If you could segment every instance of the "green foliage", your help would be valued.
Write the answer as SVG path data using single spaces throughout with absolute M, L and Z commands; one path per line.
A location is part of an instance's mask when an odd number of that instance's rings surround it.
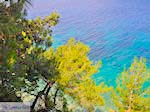
M 13 2 L 13 0 L 8 0 L 10 1 L 5 1 L 0 3 L 0 16 L 1 14 L 0 19 L 0 35 L 4 37 L 6 37 L 6 35 L 8 39 L 8 36 L 11 37 L 15 37 L 15 34 L 20 31 L 22 30 L 22 28 L 20 24 L 18 23 L 19 21 L 20 20 L 25 18 L 23 18 L 24 14 L 23 12 L 25 11 L 24 5 L 25 1 L 27 2 L 27 0 L 22 0 L 18 0 L 18 2 Z
M 118 107 L 119 111 L 120 112 L 149 112 L 150 110 L 150 103 L 147 102 L 150 102 L 150 97 L 146 97 L 146 95 L 150 95 L 150 87 L 144 87 L 145 82 L 150 80 L 150 72 L 148 68 L 146 66 L 146 60 L 141 58 L 139 61 L 136 57 L 134 60 L 134 61 L 128 70 L 124 70 L 121 74 L 117 79 L 117 85 L 116 90 L 113 94 L 112 97 L 115 104 Z
M 24 19 L 22 15 L 23 5 L 24 1 L 20 2 L 22 1 L 11 4 L 11 5 L 7 7 L 4 3 L 0 3 L 0 8 L 2 11 L 0 12 L 2 16 L 0 18 L 0 49 L 2 54 L 0 54 L 1 59 L 0 62 L 1 63 L 0 67 L 0 71 L 1 75 L 0 80 L 1 81 L 0 86 L 3 87 L 7 88 L 7 90 L 13 90 L 14 92 L 23 90 L 24 91 L 31 93 L 31 91 L 35 91 L 34 90 L 37 85 L 37 82 L 40 78 L 44 80 L 47 80 L 48 78 L 58 74 L 57 70 L 55 70 L 55 60 L 54 58 L 49 61 L 48 61 L 44 58 L 43 58 L 42 54 L 47 48 L 51 46 L 52 41 L 51 36 L 52 30 L 51 32 L 51 27 L 52 27 L 57 24 L 59 16 L 58 14 L 54 12 L 49 16 L 45 17 L 44 19 L 38 18 L 35 20 L 28 20 Z M 30 83 L 30 87 L 27 86 L 27 82 Z M 4 94 L 3 97 L 5 96 Z

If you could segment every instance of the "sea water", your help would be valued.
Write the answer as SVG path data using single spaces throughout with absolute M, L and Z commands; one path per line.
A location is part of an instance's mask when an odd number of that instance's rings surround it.
M 93 77 L 97 84 L 103 81 L 110 85 L 115 85 L 115 79 L 125 67 L 129 67 L 133 60 L 134 56 L 141 57 L 145 57 L 148 61 L 150 58 L 150 0 L 36 0 L 32 2 L 33 6 L 28 9 L 28 17 L 33 19 L 38 16 L 44 17 L 44 16 L 48 15 L 53 11 L 57 11 L 61 16 L 59 23 L 53 30 L 53 34 L 54 40 L 53 47 L 56 48 L 61 45 L 67 42 L 67 41 L 71 36 L 78 40 L 90 46 L 91 50 L 89 57 L 94 61 L 102 60 L 102 67 L 100 68 L 98 73 L 93 76 Z

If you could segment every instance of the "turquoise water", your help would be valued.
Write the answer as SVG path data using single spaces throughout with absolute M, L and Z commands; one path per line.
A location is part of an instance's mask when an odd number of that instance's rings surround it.
M 55 48 L 65 43 L 70 37 L 74 37 L 78 40 L 83 42 L 91 47 L 91 51 L 89 55 L 91 59 L 95 61 L 102 60 L 102 66 L 100 69 L 99 73 L 95 74 L 94 78 L 98 84 L 99 83 L 104 80 L 107 84 L 114 85 L 116 76 L 122 71 L 124 67 L 128 67 L 131 63 L 134 57 L 135 56 L 140 57 L 144 57 L 150 60 L 150 0 L 42 0 L 44 1 L 38 0 L 33 1 L 33 7 L 27 10 L 29 13 L 28 18 L 34 18 L 38 16 L 45 16 L 50 14 L 54 10 L 61 14 L 61 18 L 59 23 L 54 29 L 53 35 L 54 37 L 54 43 L 53 45 Z

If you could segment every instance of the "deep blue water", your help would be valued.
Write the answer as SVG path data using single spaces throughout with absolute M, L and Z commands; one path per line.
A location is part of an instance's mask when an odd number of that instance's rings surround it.
M 59 24 L 54 28 L 53 37 L 54 35 L 54 43 L 53 45 L 55 48 L 65 43 L 70 37 L 74 37 L 78 40 L 83 42 L 91 47 L 90 58 L 93 60 L 102 60 L 102 66 L 99 72 L 93 76 L 97 83 L 104 81 L 111 85 L 115 83 L 115 79 L 118 74 L 122 71 L 124 67 L 128 67 L 132 61 L 135 56 L 140 57 L 144 57 L 150 60 L 150 0 L 34 0 L 33 7 L 28 9 L 28 18 L 34 18 L 38 16 L 44 16 L 49 15 L 53 11 L 57 11 L 61 16 Z

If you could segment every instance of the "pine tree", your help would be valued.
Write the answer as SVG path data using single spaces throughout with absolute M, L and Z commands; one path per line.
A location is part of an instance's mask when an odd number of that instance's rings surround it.
M 103 94 L 109 90 L 110 89 L 103 84 L 105 83 L 99 84 L 101 85 L 96 86 L 95 82 L 92 79 L 92 75 L 96 73 L 97 72 L 99 67 L 100 67 L 100 63 L 95 63 L 91 61 L 88 57 L 88 52 L 89 54 L 90 49 L 89 47 L 80 42 L 76 42 L 72 37 L 68 42 L 68 43 L 57 48 L 55 53 L 53 54 L 50 53 L 54 50 L 51 49 L 45 53 L 45 56 L 48 58 L 54 56 L 55 56 L 56 60 L 57 66 L 59 73 L 58 77 L 56 77 L 56 83 L 61 91 L 63 91 L 65 95 L 66 94 L 74 98 L 74 100 L 78 102 L 79 105 L 91 112 L 94 111 L 94 107 L 98 105 L 104 105 L 104 100 L 101 94 Z
M 128 70 L 124 70 L 121 74 L 117 79 L 117 82 L 116 80 L 117 85 L 116 89 L 113 91 L 115 91 L 112 95 L 113 100 L 114 104 L 118 107 L 118 111 L 121 112 L 149 112 L 150 110 L 150 86 L 144 86 L 144 84 L 148 81 L 150 81 L 150 72 L 149 68 L 146 67 L 146 60 L 142 58 L 139 61 L 136 57 Z

